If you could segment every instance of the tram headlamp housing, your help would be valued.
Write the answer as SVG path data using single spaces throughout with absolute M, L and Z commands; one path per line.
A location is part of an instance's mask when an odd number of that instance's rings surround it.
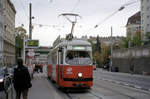
M 78 73 L 78 77 L 82 78 L 80 77 L 82 77 L 82 73 Z

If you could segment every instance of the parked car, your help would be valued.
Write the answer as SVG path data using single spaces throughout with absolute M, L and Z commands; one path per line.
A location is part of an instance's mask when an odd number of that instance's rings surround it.
M 12 79 L 9 73 L 8 74 L 8 69 L 6 67 L 2 67 L 1 69 L 0 67 L 0 99 L 11 99 L 7 97 L 11 96 L 10 95 L 10 91 L 12 90 L 10 90 L 12 87 Z
M 8 68 L 7 73 L 11 82 L 12 85 L 13 83 L 14 72 L 14 68 Z
M 4 72 L 3 68 L 0 68 L 0 91 L 3 91 L 5 89 L 4 86 L 4 80 L 5 80 L 4 76 Z

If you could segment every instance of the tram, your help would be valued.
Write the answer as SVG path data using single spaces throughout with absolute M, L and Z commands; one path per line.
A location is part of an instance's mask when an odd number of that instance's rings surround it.
M 68 40 L 64 38 L 60 38 L 60 35 L 55 41 L 53 44 L 53 49 L 51 49 L 48 55 L 48 77 L 60 87 L 63 88 L 88 88 L 92 87 L 93 83 L 93 70 L 92 53 L 92 49 L 91 45 L 88 41 L 84 39 L 80 39 L 74 38 Z

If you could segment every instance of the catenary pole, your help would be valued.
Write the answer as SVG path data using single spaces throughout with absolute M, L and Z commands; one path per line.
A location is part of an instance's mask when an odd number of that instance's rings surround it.
M 29 7 L 29 38 L 31 41 L 32 37 L 32 4 L 30 2 Z
M 111 51 L 110 64 L 110 68 L 109 68 L 111 72 L 112 68 L 112 60 L 113 48 L 113 41 L 112 37 L 113 33 L 113 28 L 111 26 Z

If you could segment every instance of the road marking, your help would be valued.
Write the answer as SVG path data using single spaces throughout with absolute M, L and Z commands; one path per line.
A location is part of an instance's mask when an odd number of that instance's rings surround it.
M 120 84 L 120 82 L 116 81 L 115 82 L 115 83 Z
M 129 84 L 125 83 L 124 84 L 124 85 L 129 86 Z
M 106 81 L 112 82 L 112 80 L 108 80 Z
M 106 81 L 106 79 L 102 78 L 102 80 Z
M 134 85 L 135 88 L 140 89 L 141 89 L 141 87 L 136 85 Z
M 115 81 L 108 79 L 103 78 L 99 78 L 99 80 L 107 81 L 110 82 L 122 85 L 130 87 L 139 89 L 143 90 L 150 91 L 150 87 L 149 89 L 142 88 L 141 86 L 129 84 L 130 83 L 125 83 L 117 81 Z

